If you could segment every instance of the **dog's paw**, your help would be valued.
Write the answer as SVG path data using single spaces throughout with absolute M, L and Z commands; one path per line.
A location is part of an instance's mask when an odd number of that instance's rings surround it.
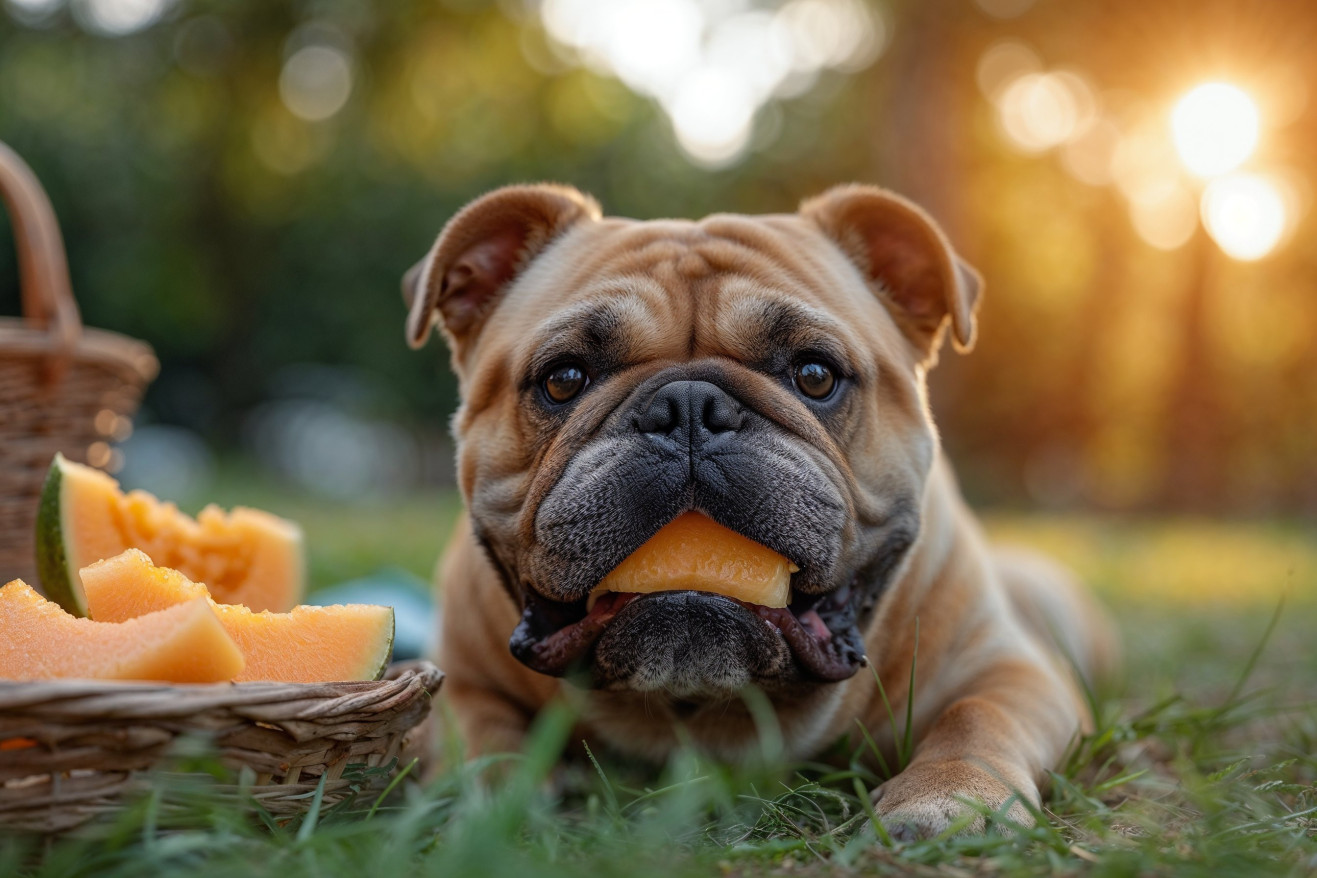
M 1033 805 L 1039 800 L 1036 786 L 1031 780 L 1011 785 L 986 767 L 968 761 L 948 760 L 913 765 L 881 786 L 874 794 L 875 811 L 890 836 L 897 841 L 911 841 L 935 837 L 970 815 L 974 816 L 959 830 L 962 835 L 983 834 L 988 827 L 983 813 L 967 802 L 981 803 L 993 812 L 1004 815 L 1006 821 L 1023 826 L 1034 826 L 1034 816 L 1021 800 L 1022 795 Z

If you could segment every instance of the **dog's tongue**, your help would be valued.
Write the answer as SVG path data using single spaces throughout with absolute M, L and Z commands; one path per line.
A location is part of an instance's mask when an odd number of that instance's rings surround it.
M 635 593 L 693 590 L 719 594 L 752 604 L 775 608 L 785 608 L 790 601 L 790 575 L 799 569 L 786 558 L 699 513 L 687 512 L 670 522 L 606 576 L 595 591 L 595 596 L 608 592 Z

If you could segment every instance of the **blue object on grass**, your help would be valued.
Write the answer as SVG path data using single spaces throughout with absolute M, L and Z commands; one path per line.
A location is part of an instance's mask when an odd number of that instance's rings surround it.
M 429 584 L 407 571 L 397 568 L 386 568 L 370 575 L 317 590 L 308 596 L 307 603 L 322 606 L 341 604 L 370 604 L 392 606 L 395 611 L 394 661 L 432 657 L 437 624 L 436 606 Z

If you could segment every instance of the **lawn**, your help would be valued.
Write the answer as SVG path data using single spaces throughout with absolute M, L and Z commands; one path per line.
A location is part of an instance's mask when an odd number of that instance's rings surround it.
M 1104 694 L 1099 728 L 1055 775 L 1038 828 L 890 846 L 869 820 L 866 792 L 882 780 L 858 764 L 781 766 L 767 751 L 762 765 L 735 772 L 685 753 L 659 773 L 647 774 L 599 755 L 599 763 L 550 770 L 568 734 L 570 716 L 544 715 L 527 756 L 504 759 L 501 784 L 481 780 L 484 764 L 453 768 L 424 787 L 406 779 L 386 801 L 365 801 L 280 826 L 197 795 L 181 827 L 165 832 L 148 798 L 92 839 L 0 839 L 0 876 L 199 874 L 203 875 L 596 875 L 600 876 L 909 873 L 935 875 L 998 874 L 1311 874 L 1317 870 L 1317 656 L 1312 647 L 1317 611 L 1317 548 L 1310 523 L 1131 520 L 997 513 L 984 516 L 993 536 L 1043 547 L 1075 566 L 1105 597 L 1125 632 L 1129 668 L 1123 691 Z M 306 528 L 315 588 L 396 566 L 427 578 L 458 508 L 452 495 L 413 497 L 352 509 L 238 478 L 215 491 L 217 502 L 262 505 L 300 520 Z

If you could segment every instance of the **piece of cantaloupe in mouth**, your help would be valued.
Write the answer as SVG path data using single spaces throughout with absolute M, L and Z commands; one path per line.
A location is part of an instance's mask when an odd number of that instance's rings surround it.
M 671 521 L 610 572 L 592 592 L 590 604 L 600 594 L 607 592 L 639 593 L 690 590 L 719 594 L 749 603 L 776 608 L 786 607 L 790 601 L 790 575 L 800 569 L 785 557 L 697 512 L 686 512 Z
M 132 548 L 144 551 L 156 564 L 179 570 L 192 581 L 205 583 L 218 602 L 245 605 L 253 609 L 286 612 L 299 603 L 304 592 L 305 566 L 301 529 L 294 523 L 259 510 L 238 507 L 227 513 L 212 505 L 204 508 L 195 520 L 144 491 L 122 492 L 114 479 L 101 471 L 66 460 L 58 454 L 51 466 L 39 505 L 36 535 L 38 570 L 45 595 L 75 615 L 88 615 L 78 571 L 84 567 Z

